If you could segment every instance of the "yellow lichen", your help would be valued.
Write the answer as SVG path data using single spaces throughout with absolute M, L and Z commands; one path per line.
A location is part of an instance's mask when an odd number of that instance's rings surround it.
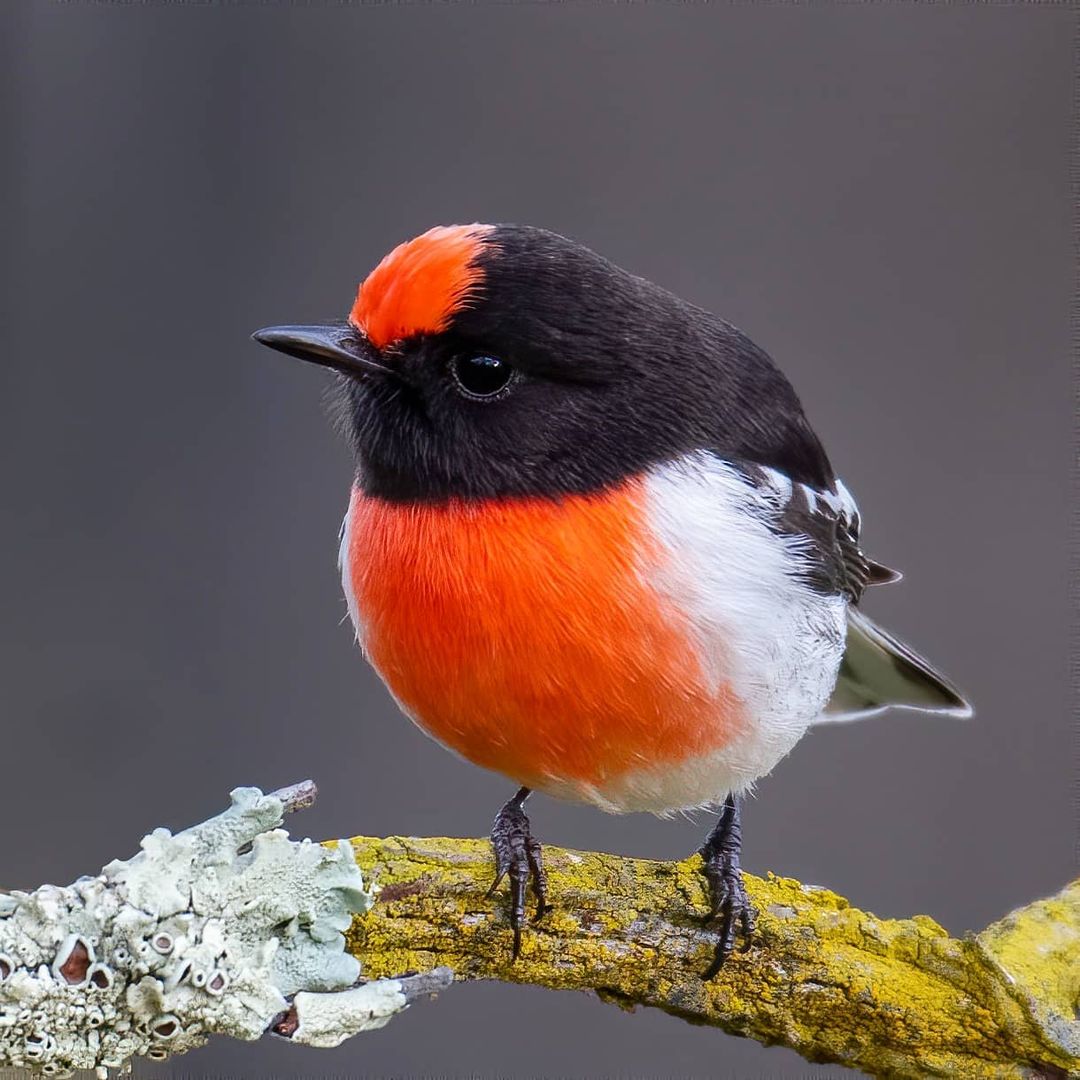
M 932 918 L 885 920 L 854 908 L 842 896 L 783 877 L 746 877 L 747 891 L 760 916 L 751 949 L 733 955 L 716 980 L 701 980 L 715 949 L 716 928 L 705 923 L 706 895 L 699 856 L 670 864 L 546 847 L 553 911 L 526 932 L 519 961 L 512 963 L 505 891 L 491 901 L 485 896 L 494 872 L 488 843 L 479 840 L 357 838 L 352 841 L 360 867 L 382 887 L 378 901 L 351 929 L 347 944 L 371 978 L 448 964 L 460 979 L 491 978 L 561 989 L 591 990 L 619 1006 L 646 1005 L 765 1042 L 781 1042 L 814 1061 L 836 1061 L 878 1076 L 1013 1077 L 1080 1075 L 1080 1026 L 1074 1017 L 1080 986 L 1080 881 L 1053 898 L 1017 912 L 970 940 L 952 939 Z

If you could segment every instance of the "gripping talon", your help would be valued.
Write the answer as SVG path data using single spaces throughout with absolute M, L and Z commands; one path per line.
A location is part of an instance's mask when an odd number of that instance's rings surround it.
M 496 864 L 496 878 L 486 894 L 493 897 L 504 878 L 509 876 L 511 905 L 510 924 L 513 931 L 512 961 L 520 955 L 523 928 L 526 923 L 526 899 L 530 881 L 537 904 L 535 919 L 539 919 L 550 910 L 546 897 L 547 881 L 542 859 L 542 845 L 531 836 L 529 819 L 522 808 L 531 791 L 523 787 L 501 808 L 493 824 L 491 835 Z
M 742 952 L 749 948 L 755 927 L 754 911 L 747 896 L 740 868 L 741 826 L 739 806 L 733 795 L 728 795 L 717 823 L 701 849 L 704 862 L 704 872 L 709 885 L 710 903 L 709 923 L 720 919 L 720 932 L 713 961 L 702 975 L 707 982 L 716 976 L 734 949 L 739 929 L 744 939 Z

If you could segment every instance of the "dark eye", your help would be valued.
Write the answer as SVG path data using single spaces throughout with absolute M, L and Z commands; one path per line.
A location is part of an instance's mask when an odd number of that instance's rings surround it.
M 514 369 L 506 362 L 496 357 L 482 354 L 466 354 L 455 357 L 451 362 L 451 371 L 458 388 L 467 396 L 475 398 L 489 398 L 500 394 L 509 384 L 514 375 Z

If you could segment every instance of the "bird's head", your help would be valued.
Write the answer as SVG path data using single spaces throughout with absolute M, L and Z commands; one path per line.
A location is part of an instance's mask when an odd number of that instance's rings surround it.
M 731 326 L 566 238 L 539 228 L 516 225 L 437 227 L 393 249 L 363 281 L 347 319 L 331 325 L 271 327 L 255 333 L 256 341 L 337 372 L 340 413 L 355 453 L 359 484 L 370 494 L 398 501 L 556 494 L 599 490 L 659 462 L 717 443 L 717 424 L 730 415 L 733 432 L 740 428 L 740 397 L 746 392 L 745 361 L 755 347 Z

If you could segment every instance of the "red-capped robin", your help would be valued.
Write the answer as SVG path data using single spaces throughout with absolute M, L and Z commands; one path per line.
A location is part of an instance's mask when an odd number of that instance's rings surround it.
M 340 414 L 355 455 L 356 473 L 339 549 L 344 588 L 360 645 L 405 713 L 427 733 L 458 754 L 523 786 L 497 815 L 492 831 L 498 882 L 510 874 L 515 957 L 525 919 L 525 890 L 531 878 L 540 914 L 546 909 L 544 865 L 522 806 L 533 788 L 617 813 L 721 806 L 720 818 L 702 848 L 714 916 L 720 923 L 713 975 L 742 933 L 749 941 L 754 919 L 741 879 L 739 797 L 783 758 L 814 722 L 863 716 L 893 706 L 970 716 L 970 706 L 941 674 L 861 612 L 863 589 L 900 576 L 862 554 L 857 506 L 836 475 L 790 384 L 766 354 L 735 327 L 559 235 L 525 225 L 437 227 L 393 249 L 362 282 L 347 320 L 335 325 L 272 327 L 253 335 L 262 344 L 337 371 Z

